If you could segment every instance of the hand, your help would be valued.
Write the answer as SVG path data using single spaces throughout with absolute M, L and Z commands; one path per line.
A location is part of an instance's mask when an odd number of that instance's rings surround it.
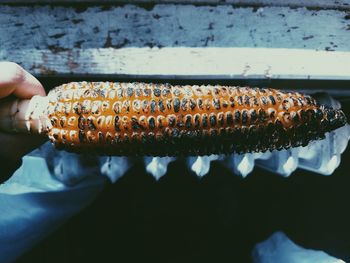
M 0 100 L 8 96 L 12 95 L 22 99 L 29 99 L 35 95 L 40 95 L 45 96 L 45 90 L 39 81 L 17 64 L 12 62 L 0 62 Z M 1 162 L 0 169 L 0 183 L 7 179 L 20 165 L 22 156 L 28 153 L 37 147 L 46 140 L 36 135 L 16 134 L 9 134 L 0 132 L 0 140 L 1 144 L 0 151 L 0 158 Z

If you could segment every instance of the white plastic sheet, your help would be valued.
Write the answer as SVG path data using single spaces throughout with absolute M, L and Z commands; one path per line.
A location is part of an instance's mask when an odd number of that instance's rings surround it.
M 254 263 L 276 263 L 274 262 L 293 263 L 345 263 L 344 261 L 333 257 L 329 255 L 322 251 L 316 250 L 306 249 L 299 246 L 294 243 L 282 232 L 276 232 L 266 240 L 256 245 L 252 253 L 252 258 Z
M 22 165 L 6 183 L 0 185 L 0 262 L 5 263 L 12 262 L 25 251 L 29 249 L 45 237 L 57 227 L 90 203 L 103 188 L 106 181 L 106 177 L 89 174 L 82 180 L 78 183 L 70 186 L 63 183 L 53 176 L 49 170 L 45 160 L 41 156 L 24 156 Z M 65 169 L 69 169 L 66 165 L 62 165 Z

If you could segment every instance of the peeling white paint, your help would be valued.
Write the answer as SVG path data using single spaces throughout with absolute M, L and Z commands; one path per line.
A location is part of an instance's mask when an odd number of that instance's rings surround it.
M 5 6 L 0 6 L 0 44 L 2 49 L 50 49 L 53 53 L 74 48 L 96 48 L 111 47 L 115 48 L 155 46 L 162 47 L 255 47 L 278 48 L 293 48 L 346 51 L 350 49 L 349 43 L 350 39 L 349 22 L 347 12 L 339 10 L 309 10 L 305 8 L 267 7 L 257 9 L 251 7 L 239 8 L 228 5 L 204 6 L 160 4 L 148 10 L 138 6 L 132 5 L 104 8 L 97 6 L 88 7 L 84 10 L 72 7 L 28 6 L 11 7 Z

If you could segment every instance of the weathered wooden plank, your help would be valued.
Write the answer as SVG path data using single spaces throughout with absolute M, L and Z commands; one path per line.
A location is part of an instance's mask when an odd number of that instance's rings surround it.
M 209 4 L 211 5 L 216 4 L 223 5 L 227 4 L 239 6 L 281 6 L 298 7 L 321 8 L 349 9 L 350 9 L 350 0 L 307 0 L 309 1 L 301 0 L 99 0 L 101 1 L 93 0 L 73 0 L 75 1 L 67 0 L 0 0 L 0 3 L 11 4 L 26 4 L 30 3 L 43 4 L 63 4 L 61 3 L 77 4 L 75 3 L 81 4 L 85 3 L 92 4 L 122 4 L 126 3 L 145 4 L 167 4 L 171 3 L 182 4 Z
M 350 52 L 333 52 L 289 49 L 243 48 L 183 48 L 131 48 L 115 49 L 111 48 L 93 49 L 75 49 L 53 53 L 49 50 L 0 50 L 0 59 L 16 61 L 33 73 L 40 75 L 60 74 L 97 75 L 102 75 L 135 77 L 164 78 L 221 79 L 319 79 L 350 80 Z
M 333 10 L 309 10 L 305 8 L 294 9 L 282 7 L 248 8 L 235 8 L 231 6 L 156 5 L 150 9 L 146 9 L 139 6 L 127 5 L 116 7 L 65 7 L 36 6 L 34 7 L 0 6 L 0 45 L 2 50 L 23 49 L 38 49 L 49 50 L 53 53 L 74 48 L 111 48 L 156 46 L 161 47 L 257 47 L 280 48 L 292 48 L 346 51 L 350 50 L 350 23 L 349 16 L 345 11 Z

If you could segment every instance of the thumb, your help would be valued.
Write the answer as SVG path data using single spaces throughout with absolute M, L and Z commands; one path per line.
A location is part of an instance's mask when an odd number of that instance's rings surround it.
M 22 67 L 15 63 L 11 62 L 0 62 L 0 98 L 3 98 L 12 94 L 19 98 L 25 99 L 29 99 L 35 95 L 40 95 L 45 96 L 45 91 L 43 87 L 39 81 L 33 76 L 22 68 Z

